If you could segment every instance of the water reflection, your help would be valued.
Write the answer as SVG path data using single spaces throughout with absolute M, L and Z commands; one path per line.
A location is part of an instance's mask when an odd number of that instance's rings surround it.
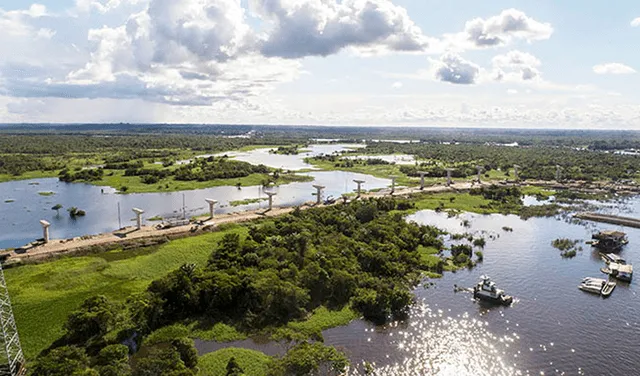
M 562 237 L 587 241 L 595 230 L 620 229 L 628 233 L 630 244 L 620 253 L 628 262 L 639 264 L 640 254 L 634 244 L 640 244 L 640 230 L 610 225 L 590 223 L 589 227 L 555 218 L 534 218 L 523 220 L 516 216 L 465 214 L 450 218 L 446 214 L 425 210 L 414 214 L 408 219 L 456 232 L 470 232 L 477 236 L 484 233 L 487 240 L 483 262 L 472 270 L 464 269 L 431 281 L 436 284 L 422 284 L 414 290 L 418 301 L 406 320 L 379 327 L 363 320 L 356 320 L 346 326 L 323 331 L 325 343 L 343 349 L 352 361 L 354 375 L 364 375 L 364 362 L 375 363 L 378 376 L 441 375 L 584 375 L 637 374 L 640 364 L 636 349 L 640 342 L 640 301 L 637 297 L 637 283 L 620 284 L 609 299 L 585 293 L 576 288 L 584 276 L 603 277 L 599 270 L 604 264 L 588 245 L 574 259 L 562 259 L 559 251 L 551 246 L 552 240 Z M 472 287 L 482 274 L 487 274 L 502 288 L 516 299 L 512 307 L 493 307 L 474 302 L 470 293 L 453 293 L 453 285 Z M 640 200 L 636 198 L 624 202 L 629 210 L 640 214 Z M 461 226 L 462 219 L 468 220 L 470 228 Z M 513 232 L 503 231 L 504 226 L 512 227 Z M 217 346 L 235 346 L 231 343 Z M 251 348 L 262 349 L 258 344 Z
M 271 148 L 266 148 L 243 152 L 239 151 L 221 153 L 217 156 L 225 155 L 232 157 L 236 160 L 247 162 L 253 164 L 263 164 L 269 167 L 295 171 L 306 169 L 314 169 L 313 165 L 304 162 L 304 158 L 316 156 L 323 154 L 331 154 L 365 147 L 365 144 L 327 144 L 325 145 L 311 145 L 302 150 L 306 150 L 296 155 L 283 155 L 270 153 Z

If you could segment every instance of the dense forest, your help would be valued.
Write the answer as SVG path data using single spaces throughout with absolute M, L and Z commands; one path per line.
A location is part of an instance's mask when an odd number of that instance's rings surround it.
M 337 139 L 348 141 L 398 139 L 428 142 L 456 142 L 480 144 L 487 142 L 498 143 L 511 143 L 516 142 L 521 145 L 543 145 L 577 147 L 590 147 L 596 149 L 640 149 L 640 132 L 627 130 L 585 130 L 549 129 L 480 128 L 404 127 L 296 126 L 194 124 L 0 124 L 0 135 L 56 135 L 113 137 L 132 135 L 139 138 L 151 135 L 158 137 L 193 136 L 200 137 L 219 137 L 241 142 L 251 140 L 231 137 L 250 137 L 256 139 L 266 139 L 281 140 L 273 144 L 286 144 L 290 140 L 327 139 Z M 0 154 L 5 149 L 0 146 Z
M 506 172 L 513 169 L 514 164 L 520 166 L 519 175 L 520 179 L 554 180 L 557 166 L 561 166 L 563 179 L 584 180 L 588 181 L 600 179 L 615 180 L 634 178 L 640 170 L 640 156 L 609 153 L 563 147 L 540 146 L 534 147 L 513 147 L 490 145 L 456 144 L 452 145 L 438 144 L 420 144 L 376 143 L 367 146 L 364 151 L 371 154 L 407 153 L 429 161 L 417 166 L 401 166 L 402 171 L 411 176 L 418 176 L 418 171 L 423 170 L 429 172 L 431 176 L 441 177 L 446 175 L 445 167 L 454 167 L 453 177 L 473 176 L 477 173 L 476 165 L 482 165 L 485 172 L 499 169 Z
M 33 376 L 92 375 L 179 375 L 184 376 L 196 374 L 197 356 L 192 340 L 185 338 L 166 338 L 156 344 L 144 339 L 157 329 L 189 319 L 204 317 L 211 322 L 223 322 L 247 332 L 255 332 L 305 318 L 316 308 L 322 306 L 337 310 L 348 305 L 367 319 L 380 323 L 404 315 L 413 301 L 412 289 L 429 267 L 422 260 L 419 249 L 424 246 L 442 248 L 441 231 L 434 227 L 405 222 L 397 211 L 411 209 L 411 201 L 386 198 L 359 201 L 346 205 L 295 211 L 288 215 L 251 225 L 246 239 L 234 233 L 226 234 L 218 245 L 213 247 L 208 265 L 186 264 L 163 278 L 152 282 L 144 294 L 132 296 L 124 303 L 116 303 L 102 296 L 90 298 L 68 317 L 65 335 L 38 357 L 31 372 Z M 338 372 L 346 366 L 346 357 L 334 349 L 307 342 L 285 331 L 282 336 L 297 343 L 285 356 L 275 361 L 270 375 L 307 374 L 297 372 L 323 369 Z
M 78 166 L 69 166 L 70 161 L 85 159 L 80 166 L 85 168 L 89 159 L 105 165 L 106 169 L 121 168 L 118 164 L 140 161 L 165 161 L 169 164 L 185 152 L 220 152 L 252 145 L 284 145 L 275 152 L 285 154 L 296 153 L 299 147 L 316 138 L 331 139 L 348 142 L 369 140 L 368 152 L 375 153 L 401 152 L 453 164 L 468 163 L 455 173 L 457 177 L 474 174 L 475 163 L 482 163 L 488 171 L 518 164 L 523 167 L 521 177 L 526 178 L 553 179 L 556 164 L 563 166 L 567 178 L 588 180 L 598 178 L 621 179 L 633 177 L 639 169 L 639 160 L 636 156 L 592 152 L 640 148 L 640 133 L 629 131 L 598 131 L 478 129 L 412 128 L 305 127 L 198 125 L 131 125 L 127 124 L 89 125 L 0 125 L 0 174 L 18 175 L 32 171 L 57 171 Z M 378 140 L 403 138 L 416 142 L 404 144 L 377 141 Z M 422 166 L 429 168 L 433 176 L 443 176 L 443 170 L 437 166 Z M 521 147 L 504 147 L 500 144 L 518 143 Z M 70 173 L 66 180 L 79 180 Z M 407 170 L 407 174 L 414 175 L 414 171 Z M 150 183 L 156 178 L 146 178 Z

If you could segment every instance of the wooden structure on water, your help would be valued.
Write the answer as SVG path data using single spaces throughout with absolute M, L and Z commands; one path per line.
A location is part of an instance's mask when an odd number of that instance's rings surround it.
M 589 220 L 597 222 L 607 223 L 629 227 L 640 228 L 640 219 L 636 218 L 626 217 L 604 214 L 589 212 L 582 212 L 584 213 L 579 213 L 574 216 L 576 218 L 585 220 Z

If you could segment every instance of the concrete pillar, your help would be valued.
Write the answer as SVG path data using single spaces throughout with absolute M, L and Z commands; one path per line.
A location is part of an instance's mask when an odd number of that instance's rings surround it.
M 214 216 L 214 209 L 215 205 L 219 202 L 216 200 L 207 198 L 207 199 L 204 200 L 209 204 L 209 208 L 210 218 L 213 218 Z
M 326 187 L 325 186 L 317 185 L 313 185 L 314 189 L 315 187 L 317 191 L 316 195 L 317 195 L 316 205 L 320 205 L 321 204 L 322 192 Z
M 392 195 L 395 191 L 395 187 L 396 179 L 399 177 L 395 175 L 390 175 L 389 177 L 391 180 L 391 193 Z
M 517 183 L 519 180 L 519 172 L 520 166 L 518 165 L 514 165 L 514 178 Z
M 446 169 L 447 175 L 447 186 L 451 186 L 452 182 L 452 171 L 455 169 L 449 168 Z
M 556 173 L 555 180 L 558 182 L 562 181 L 561 180 L 561 173 L 562 167 L 560 165 L 556 165 Z
M 136 215 L 137 229 L 140 230 L 142 226 L 142 214 L 145 212 L 141 209 L 137 208 L 133 208 L 132 210 Z
M 265 193 L 268 197 L 269 209 L 267 210 L 271 211 L 273 207 L 273 196 L 277 195 L 276 194 L 276 192 L 265 192 Z
M 357 197 L 360 197 L 361 193 L 361 185 L 365 183 L 365 181 L 361 180 L 354 180 L 354 181 L 357 185 Z
M 42 225 L 43 231 L 43 238 L 45 243 L 48 243 L 49 241 L 50 236 L 49 235 L 49 230 L 50 224 L 48 221 L 44 220 L 40 220 L 40 224 Z
M 421 172 L 423 171 L 417 173 L 420 174 L 421 181 L 420 182 L 420 188 L 422 191 L 425 187 L 425 179 L 424 181 L 425 175 L 429 174 L 426 172 Z
M 478 165 L 477 167 L 476 165 L 477 171 L 477 182 L 480 183 L 481 183 L 481 175 L 484 169 L 483 166 Z

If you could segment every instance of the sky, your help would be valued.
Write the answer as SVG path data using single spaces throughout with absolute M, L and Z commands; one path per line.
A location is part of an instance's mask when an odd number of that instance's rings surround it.
M 638 0 L 535 0 L 117 0 L 0 0 L 0 123 L 87 123 L 135 122 L 152 123 L 188 123 L 488 127 L 588 129 L 640 129 L 640 5 Z

